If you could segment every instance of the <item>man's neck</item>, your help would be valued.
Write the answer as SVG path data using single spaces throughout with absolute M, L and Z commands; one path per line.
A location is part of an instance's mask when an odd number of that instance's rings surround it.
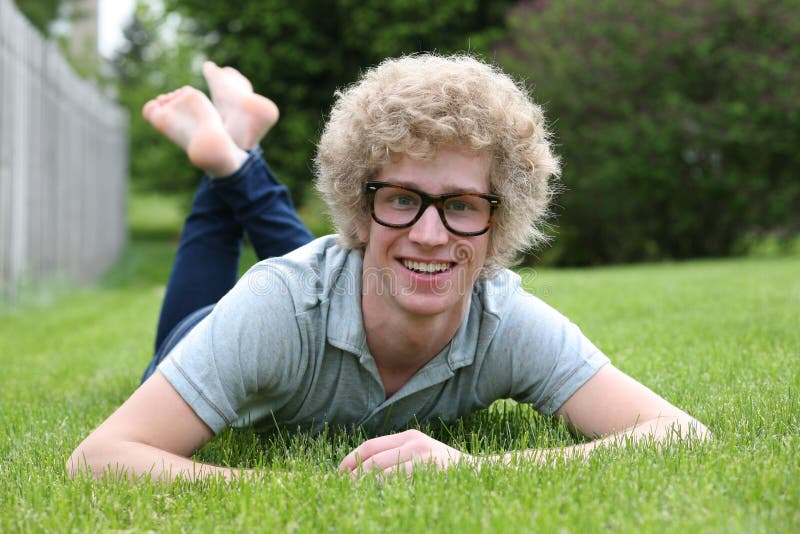
M 388 313 L 380 301 L 380 296 L 364 294 L 362 298 L 362 313 L 367 343 L 383 382 L 387 398 L 398 390 L 420 369 L 445 348 L 455 335 L 467 310 L 452 310 L 446 313 L 430 316 L 424 316 L 396 313 Z

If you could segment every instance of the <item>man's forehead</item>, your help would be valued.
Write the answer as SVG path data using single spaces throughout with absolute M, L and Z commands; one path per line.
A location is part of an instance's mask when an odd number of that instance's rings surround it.
M 402 154 L 392 157 L 377 176 L 379 180 L 421 190 L 434 194 L 457 192 L 482 194 L 489 193 L 489 182 L 490 160 L 488 154 L 466 149 L 443 147 L 428 157 L 420 158 Z

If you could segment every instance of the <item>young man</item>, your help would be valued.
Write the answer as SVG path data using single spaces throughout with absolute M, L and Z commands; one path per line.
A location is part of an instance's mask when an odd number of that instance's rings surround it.
M 562 315 L 519 288 L 519 277 L 507 269 L 519 252 L 542 240 L 540 225 L 551 195 L 551 178 L 559 172 L 540 110 L 505 73 L 469 57 L 422 55 L 385 61 L 338 95 L 316 156 L 317 183 L 340 234 L 313 240 L 294 214 L 288 195 L 262 162 L 257 143 L 279 117 L 275 105 L 254 93 L 248 81 L 234 69 L 204 65 L 213 104 L 200 92 L 187 86 L 145 105 L 144 118 L 186 151 L 192 163 L 206 172 L 185 225 L 159 322 L 155 356 L 138 390 L 77 448 L 67 463 L 70 473 L 89 467 L 98 477 L 107 469 L 164 479 L 215 475 L 234 476 L 239 470 L 194 463 L 189 456 L 227 425 L 279 423 L 316 432 L 325 425 L 359 425 L 374 435 L 340 462 L 344 470 L 410 470 L 421 461 L 444 467 L 459 461 L 482 462 L 414 430 L 391 434 L 411 421 L 452 420 L 506 397 L 532 404 L 538 411 L 558 416 L 595 441 L 561 450 L 516 452 L 537 459 L 586 454 L 600 444 L 644 437 L 662 441 L 676 434 L 706 438 L 704 426 L 619 370 Z M 234 285 L 242 232 L 248 233 L 262 261 Z

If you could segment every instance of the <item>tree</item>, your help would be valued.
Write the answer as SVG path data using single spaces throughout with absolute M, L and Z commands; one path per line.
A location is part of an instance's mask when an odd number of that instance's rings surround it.
M 141 109 L 146 102 L 159 94 L 173 90 L 183 85 L 200 85 L 199 63 L 203 57 L 198 51 L 199 46 L 187 29 L 187 22 L 174 17 L 170 19 L 148 2 L 139 2 L 131 20 L 123 30 L 125 45 L 114 54 L 111 64 L 119 102 L 130 111 L 130 169 L 132 185 L 135 189 L 155 191 L 191 191 L 197 182 L 198 171 L 192 168 L 182 150 L 171 143 L 164 142 L 163 137 L 142 118 Z
M 277 103 L 282 113 L 281 120 L 267 139 L 266 153 L 282 180 L 290 185 L 296 200 L 300 200 L 311 179 L 310 163 L 325 114 L 329 110 L 335 89 L 356 79 L 360 71 L 390 56 L 427 50 L 452 51 L 472 50 L 485 53 L 490 42 L 498 38 L 504 22 L 505 9 L 511 1 L 467 0 L 429 2 L 421 0 L 324 0 L 245 0 L 234 3 L 210 3 L 199 0 L 167 0 L 167 6 L 193 21 L 195 35 L 206 40 L 205 51 L 216 63 L 235 66 L 250 77 L 257 91 L 267 95 Z
M 42 34 L 47 36 L 50 35 L 50 27 L 53 22 L 59 18 L 61 6 L 65 2 L 61 0 L 15 0 L 17 7 Z
M 45 38 L 52 39 L 57 43 L 64 57 L 81 77 L 95 79 L 100 78 L 98 58 L 96 48 L 96 35 L 90 23 L 87 27 L 88 31 L 76 31 L 75 26 L 84 22 L 88 18 L 93 21 L 92 13 L 88 13 L 80 9 L 81 5 L 78 0 L 16 0 L 17 7 L 33 25 Z
M 800 231 L 800 100 L 797 93 L 800 57 L 800 3 L 796 0 L 682 0 L 647 2 L 624 0 L 589 2 L 566 0 L 559 2 L 524 2 L 509 15 L 511 34 L 500 46 L 500 62 L 533 81 L 536 99 L 544 104 L 555 129 L 564 164 L 564 181 L 568 191 L 558 202 L 563 207 L 555 256 L 559 263 L 582 264 L 731 254 L 748 234 L 768 232 L 792 233 Z

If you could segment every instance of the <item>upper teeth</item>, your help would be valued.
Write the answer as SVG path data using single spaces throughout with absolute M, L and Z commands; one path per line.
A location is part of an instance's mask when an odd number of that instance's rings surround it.
M 427 263 L 405 260 L 403 260 L 403 264 L 408 268 L 414 270 L 426 272 L 438 272 L 446 270 L 450 267 L 450 263 Z

